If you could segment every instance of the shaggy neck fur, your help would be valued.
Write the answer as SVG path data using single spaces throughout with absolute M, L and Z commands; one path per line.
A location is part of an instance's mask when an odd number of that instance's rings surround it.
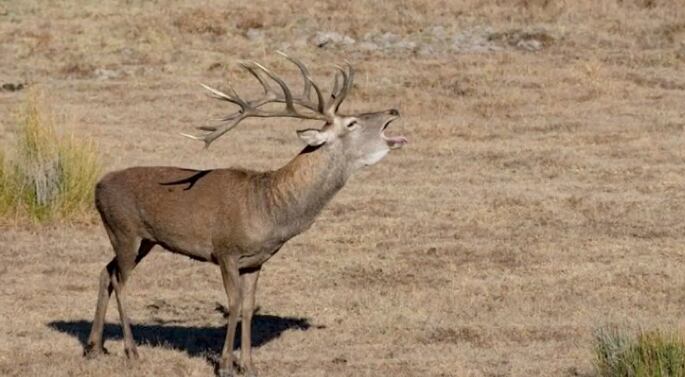
M 343 155 L 341 143 L 324 144 L 319 147 L 307 147 L 287 164 L 281 168 L 271 173 L 268 195 L 269 199 L 268 210 L 275 220 L 277 226 L 282 226 L 288 229 L 286 233 L 298 232 L 307 228 L 322 209 L 343 186 L 349 177 L 349 170 Z

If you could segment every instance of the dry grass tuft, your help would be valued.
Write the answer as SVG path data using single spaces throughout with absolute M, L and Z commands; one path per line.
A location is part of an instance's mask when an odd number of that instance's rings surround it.
M 640 332 L 637 338 L 633 338 L 623 331 L 613 327 L 611 328 L 601 328 L 595 332 L 595 366 L 600 377 L 680 377 L 685 376 L 685 344 L 683 338 L 680 334 L 661 331 Z
M 62 136 L 57 134 L 55 117 L 47 108 L 37 92 L 31 92 L 27 97 L 18 125 L 18 136 L 15 159 L 8 161 L 4 154 L 0 160 L 2 168 L 0 179 L 2 186 L 0 193 L 0 214 L 15 217 L 23 217 L 40 222 L 55 219 L 81 219 L 93 205 L 93 189 L 101 170 L 94 144 L 91 140 L 80 141 L 74 135 Z
M 425 344 L 434 344 L 438 343 L 457 344 L 471 343 L 480 346 L 486 346 L 490 343 L 488 339 L 485 339 L 482 329 L 474 327 L 462 326 L 457 328 L 441 327 L 437 327 L 428 332 L 426 336 L 419 338 L 419 341 Z
M 260 14 L 249 14 L 239 18 L 239 19 L 236 23 L 236 28 L 244 32 L 248 31 L 250 29 L 260 29 L 264 27 L 264 17 Z
M 211 34 L 217 36 L 226 34 L 227 30 L 223 25 L 226 21 L 221 15 L 203 8 L 197 8 L 184 11 L 178 16 L 174 22 L 174 25 L 182 32 L 193 34 Z
M 518 29 L 515 29 L 502 32 L 493 33 L 488 36 L 489 40 L 508 44 L 509 46 L 522 49 L 533 50 L 549 47 L 554 43 L 555 39 L 549 32 L 542 30 L 537 30 L 529 31 Z
M 5 152 L 0 148 L 0 217 L 4 214 L 10 206 L 11 200 L 9 186 L 10 188 L 10 178 L 11 174 L 8 167 L 5 156 Z

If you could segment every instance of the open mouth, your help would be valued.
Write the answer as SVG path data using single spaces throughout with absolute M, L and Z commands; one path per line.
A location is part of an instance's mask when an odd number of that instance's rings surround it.
M 389 136 L 385 135 L 385 129 L 389 126 L 391 122 L 399 117 L 396 117 L 389 120 L 383 127 L 381 133 L 382 138 L 386 143 L 390 149 L 397 149 L 403 146 L 408 143 L 407 137 L 401 136 Z

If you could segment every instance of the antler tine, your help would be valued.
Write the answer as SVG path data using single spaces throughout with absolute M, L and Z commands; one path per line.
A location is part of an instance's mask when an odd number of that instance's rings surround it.
M 354 81 L 355 72 L 353 66 L 348 62 L 346 62 L 346 66 L 348 67 L 348 78 L 349 82 L 348 91 L 352 89 Z
M 336 104 L 334 110 L 337 112 L 341 104 L 345 99 L 347 95 L 353 86 L 354 72 L 352 65 L 346 62 L 347 73 L 341 68 L 339 68 L 343 75 L 344 81 L 343 86 L 336 100 Z
M 212 93 L 214 98 L 230 102 L 235 104 L 243 108 L 246 106 L 245 101 L 240 98 L 235 91 L 229 84 L 228 86 L 231 96 L 218 90 L 201 83 L 200 85 L 207 90 Z
M 318 111 L 324 108 L 321 101 L 316 108 L 309 99 L 303 98 L 295 98 L 286 83 L 277 75 L 265 67 L 256 62 L 252 63 L 259 69 L 265 73 L 281 87 L 284 97 L 282 98 L 277 98 L 276 100 L 284 102 L 286 106 L 286 111 L 285 116 L 294 116 L 306 119 L 325 119 L 326 117 L 323 111 Z M 295 103 L 317 112 L 318 114 L 312 114 L 308 115 L 300 113 L 295 107 Z M 314 87 L 317 92 L 317 97 L 321 98 L 320 91 L 317 85 L 313 83 L 310 77 L 306 74 L 305 79 Z M 293 61 L 300 66 L 301 63 Z M 254 114 L 258 116 L 262 115 Z
M 241 66 L 246 69 L 249 73 L 259 81 L 263 88 L 264 92 L 264 97 L 260 99 L 249 101 L 249 105 L 254 108 L 257 108 L 261 106 L 269 103 L 278 102 L 284 102 L 283 96 L 273 89 L 266 79 L 257 71 L 258 67 L 256 67 L 255 62 L 240 62 Z
M 314 82 L 308 69 L 304 63 L 297 59 L 288 55 L 280 51 L 276 52 L 281 55 L 296 65 L 303 76 L 304 84 L 303 94 L 301 99 L 298 99 L 304 107 L 308 107 L 321 113 L 324 111 L 324 100 L 320 89 L 316 83 Z M 311 102 L 310 97 L 312 86 L 316 92 L 318 104 L 314 107 Z
M 275 51 L 280 55 L 284 57 L 296 65 L 299 69 L 303 76 L 303 85 L 304 83 L 303 93 L 302 97 L 307 100 L 311 99 L 310 98 L 312 82 L 310 78 L 310 73 L 306 66 L 299 60 L 290 56 L 285 53 L 281 51 Z
M 268 103 L 278 102 L 287 103 L 284 95 L 277 92 L 271 87 L 262 75 L 257 71 L 258 67 L 250 65 L 255 63 L 242 62 L 241 65 L 253 76 L 258 79 L 264 89 L 265 97 L 257 100 L 250 101 L 248 102 L 251 107 L 257 108 Z M 303 96 L 299 97 L 293 96 L 293 103 L 304 107 L 310 110 L 321 113 L 323 108 L 323 107 L 313 103 L 309 98 L 308 89 L 304 91 Z M 321 91 L 308 75 L 308 71 L 304 65 L 300 62 L 288 57 L 292 61 L 299 66 L 303 73 L 303 78 L 309 88 L 314 87 L 315 91 Z M 281 52 L 278 52 L 282 55 L 287 56 Z
M 259 74 L 256 71 L 253 66 L 251 66 L 249 62 L 240 62 L 239 64 L 245 69 L 254 77 L 257 79 L 262 86 L 264 91 L 264 95 L 273 94 L 275 94 L 275 92 L 265 79 Z
M 225 122 L 233 120 L 239 117 L 243 114 L 240 110 L 239 112 L 234 113 L 227 116 L 218 120 L 218 121 Z M 196 129 L 204 131 L 212 132 L 217 130 L 220 126 L 210 126 L 204 125 L 206 126 L 200 126 L 196 127 Z
M 330 114 L 334 114 L 337 112 L 340 105 L 345 98 L 350 87 L 350 78 L 347 71 L 343 67 L 336 65 L 335 67 L 338 72 L 336 72 L 334 86 L 331 96 L 331 100 L 327 105 L 327 112 Z M 338 74 L 342 75 L 342 86 L 339 91 L 337 90 L 338 84 Z M 348 65 L 348 69 L 352 67 Z
M 315 84 L 311 78 L 307 77 L 306 78 L 311 84 L 316 92 L 318 104 L 317 107 L 317 111 L 320 113 L 324 113 L 325 109 L 325 102 L 321 91 L 317 84 Z
M 278 84 L 281 88 L 283 92 L 284 96 L 284 101 L 286 105 L 286 110 L 294 114 L 298 114 L 298 113 L 294 106 L 293 97 L 291 92 L 286 83 L 282 79 L 272 72 L 257 62 L 253 62 L 254 65 L 265 73 Z
M 334 78 L 333 87 L 331 93 L 331 101 L 336 100 L 334 99 L 338 96 L 339 86 L 339 81 L 338 79 L 340 72 L 336 70 L 336 71 L 334 74 Z
M 233 122 L 223 125 L 219 127 L 201 127 L 199 128 L 210 132 L 206 134 L 198 136 L 182 133 L 180 135 L 196 140 L 203 141 L 205 144 L 205 148 L 208 148 L 211 143 L 219 137 L 229 131 L 240 123 L 244 119 L 248 116 L 247 113 L 236 113 L 240 115 L 233 118 Z

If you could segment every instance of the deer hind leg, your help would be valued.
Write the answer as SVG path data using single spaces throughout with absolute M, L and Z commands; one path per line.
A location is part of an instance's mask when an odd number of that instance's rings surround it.
M 130 325 L 130 321 L 125 308 L 125 285 L 132 271 L 137 265 L 148 253 L 155 244 L 145 239 L 133 238 L 127 242 L 122 243 L 120 248 L 114 247 L 117 254 L 117 267 L 110 276 L 111 281 L 116 295 L 116 299 L 121 322 L 122 330 L 124 337 L 124 348 L 126 355 L 129 359 L 138 359 L 139 356 L 137 350 Z
M 240 280 L 242 292 L 241 325 L 241 355 L 240 364 L 245 376 L 250 377 L 256 376 L 256 370 L 252 361 L 251 348 L 251 323 L 255 305 L 255 297 L 257 284 L 260 268 L 242 272 L 241 271 Z
M 125 284 L 133 269 L 148 253 L 154 245 L 152 242 L 135 237 L 129 237 L 122 235 L 118 235 L 108 229 L 109 234 L 116 256 L 101 273 L 100 282 L 100 289 L 96 311 L 96 315 L 88 345 L 95 344 L 97 350 L 97 344 L 103 345 L 102 333 L 108 300 L 112 290 L 114 291 L 120 316 L 124 342 L 125 353 L 130 358 L 138 358 L 138 355 L 125 307 Z M 106 290 L 102 287 L 107 286 Z M 89 352 L 87 346 L 86 352 Z
M 226 336 L 219 365 L 218 373 L 220 377 L 230 377 L 234 376 L 235 370 L 234 366 L 235 360 L 233 353 L 233 348 L 238 316 L 242 300 L 241 295 L 239 270 L 238 269 L 238 256 L 226 255 L 218 258 L 225 290 L 228 298 L 228 307 L 229 311 Z
M 98 296 L 95 314 L 87 344 L 84 349 L 84 356 L 89 357 L 96 356 L 107 352 L 104 346 L 103 336 L 104 324 L 109 298 L 113 289 L 110 278 L 111 271 L 115 268 L 117 258 L 113 258 L 102 271 L 99 278 L 99 287 Z

